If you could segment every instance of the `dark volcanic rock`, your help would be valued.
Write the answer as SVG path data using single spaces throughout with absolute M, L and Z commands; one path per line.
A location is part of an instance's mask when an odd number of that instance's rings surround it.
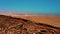
M 60 34 L 60 28 L 49 25 L 41 23 L 36 23 L 29 20 L 24 19 L 20 18 L 11 17 L 11 16 L 0 15 L 0 34 Z

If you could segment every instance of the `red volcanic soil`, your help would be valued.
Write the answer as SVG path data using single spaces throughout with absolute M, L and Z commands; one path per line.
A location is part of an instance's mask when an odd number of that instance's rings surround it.
M 0 34 L 60 34 L 60 28 L 58 27 L 53 26 L 42 23 L 39 22 L 39 23 L 25 19 L 21 18 L 13 17 L 5 15 L 0 15 Z

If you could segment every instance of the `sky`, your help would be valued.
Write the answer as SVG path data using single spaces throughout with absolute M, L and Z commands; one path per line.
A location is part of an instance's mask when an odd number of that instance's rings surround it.
M 20 13 L 25 14 L 60 14 L 60 0 L 0 0 L 0 13 L 13 13 L 22 14 Z

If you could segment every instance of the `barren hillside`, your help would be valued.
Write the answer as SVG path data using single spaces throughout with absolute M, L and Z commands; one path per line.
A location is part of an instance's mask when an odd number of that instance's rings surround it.
M 22 18 L 33 21 L 43 23 L 55 26 L 60 27 L 60 16 L 48 15 L 30 15 L 18 14 L 20 15 L 14 14 L 4 14 L 6 15 L 19 18 Z
M 21 18 L 17 18 L 9 16 L 4 15 L 0 15 L 0 34 L 60 34 L 60 28 L 58 27 L 52 26 L 47 24 L 39 23 L 25 19 Z

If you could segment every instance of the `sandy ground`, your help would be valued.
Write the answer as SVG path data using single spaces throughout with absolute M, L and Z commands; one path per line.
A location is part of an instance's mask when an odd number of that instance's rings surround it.
M 47 15 L 32 15 L 20 14 L 3 14 L 6 15 L 14 17 L 21 18 L 33 21 L 39 23 L 37 22 L 48 24 L 54 26 L 60 27 L 60 16 Z

